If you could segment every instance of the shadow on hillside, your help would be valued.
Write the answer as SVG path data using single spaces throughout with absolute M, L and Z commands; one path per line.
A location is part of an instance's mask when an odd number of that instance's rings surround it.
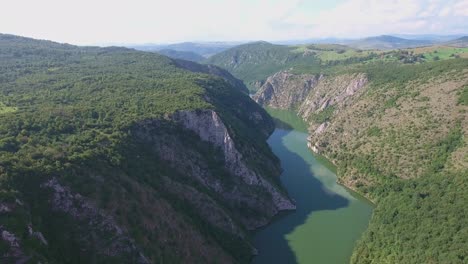
M 272 117 L 272 119 L 273 119 L 276 126 L 276 128 L 287 130 L 293 130 L 293 127 L 289 124 L 275 117 Z
M 292 131 L 286 131 L 278 128 L 268 141 L 274 152 L 280 159 L 283 169 L 282 182 L 286 187 L 291 198 L 295 199 L 297 206 L 297 210 L 280 217 L 271 224 L 258 232 L 255 237 L 255 245 L 259 251 L 259 255 L 253 259 L 252 264 L 277 263 L 282 263 L 287 264 L 298 263 L 294 253 L 290 248 L 286 239 L 286 235 L 291 233 L 297 227 L 305 223 L 307 218 L 316 211 L 327 210 L 334 210 L 348 206 L 349 201 L 336 193 L 329 192 L 318 179 L 314 178 L 310 169 L 310 164 L 299 155 L 288 150 L 284 144 L 284 137 L 288 135 Z

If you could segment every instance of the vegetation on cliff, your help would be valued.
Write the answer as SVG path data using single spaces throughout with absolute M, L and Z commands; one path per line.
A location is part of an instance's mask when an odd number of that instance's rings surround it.
M 296 74 L 325 74 L 332 75 L 349 72 L 349 70 L 357 65 L 364 64 L 385 63 L 410 64 L 457 58 L 466 58 L 468 55 L 468 48 L 458 48 L 447 46 L 433 46 L 421 48 L 406 49 L 382 51 L 383 50 L 363 50 L 347 46 L 332 44 L 317 44 L 293 46 L 276 45 L 265 42 L 255 42 L 237 46 L 217 54 L 207 59 L 206 62 L 219 66 L 228 70 L 235 76 L 244 81 L 250 90 L 255 92 L 268 77 L 280 71 L 288 70 Z
M 237 148 L 246 160 L 248 168 L 274 184 L 278 182 L 279 164 L 264 141 L 273 130 L 273 120 L 242 91 L 232 85 L 229 80 L 202 73 L 206 66 L 192 72 L 175 61 L 161 55 L 122 48 L 79 47 L 0 34 L 0 232 L 0 256 L 8 262 L 28 260 L 52 263 L 226 263 L 247 262 L 252 254 L 252 248 L 245 230 L 268 219 L 274 213 L 270 193 L 264 189 L 244 183 L 227 169 L 220 149 L 199 138 L 201 137 L 170 119 L 178 111 L 214 110 L 220 116 Z M 187 157 L 179 165 L 166 161 L 171 156 Z M 196 169 L 201 181 L 189 173 Z M 219 194 L 211 184 L 225 191 Z
M 266 106 L 285 106 L 297 111 L 310 125 L 309 131 L 311 145 L 338 165 L 339 181 L 365 195 L 377 204 L 373 217 L 367 230 L 355 248 L 351 263 L 464 263 L 468 257 L 465 246 L 468 241 L 467 224 L 464 216 L 468 213 L 464 203 L 468 198 L 463 190 L 468 182 L 467 135 L 468 127 L 466 100 L 466 89 L 468 82 L 468 60 L 464 58 L 467 50 L 453 47 L 433 47 L 387 51 L 360 51 L 337 45 L 314 45 L 299 47 L 292 51 L 305 56 L 314 49 L 316 61 L 309 65 L 293 65 L 285 63 L 280 70 L 295 74 L 303 83 L 294 84 L 275 80 L 272 73 L 261 93 L 275 93 L 255 96 L 261 98 L 274 98 L 271 103 L 267 100 L 261 102 Z M 300 87 L 311 90 L 302 102 L 290 102 L 292 98 L 302 98 Z M 267 79 L 263 77 L 253 81 L 262 81 Z M 291 90 L 283 92 L 282 87 Z M 241 64 L 235 71 L 240 72 Z M 324 75 L 315 83 L 320 74 Z

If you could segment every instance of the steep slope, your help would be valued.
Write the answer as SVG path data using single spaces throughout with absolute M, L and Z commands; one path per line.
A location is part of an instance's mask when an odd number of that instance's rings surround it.
M 266 42 L 255 42 L 238 46 L 220 53 L 208 59 L 206 62 L 212 64 L 225 68 L 238 78 L 243 80 L 251 92 L 256 92 L 266 80 L 270 76 L 280 71 L 288 71 L 294 74 L 333 74 L 338 71 L 346 70 L 349 67 L 358 63 L 368 63 L 383 60 L 389 62 L 395 62 L 412 63 L 424 61 L 423 55 L 407 50 L 375 51 L 376 50 L 362 50 L 342 45 L 328 44 L 317 44 L 293 46 L 274 45 Z
M 179 59 L 191 61 L 196 62 L 201 62 L 206 59 L 202 56 L 196 53 L 188 51 L 180 51 L 168 49 L 161 49 L 163 50 L 158 50 L 157 53 L 167 56 L 174 59 Z
M 222 78 L 235 88 L 243 92 L 248 94 L 248 90 L 244 83 L 240 80 L 231 75 L 228 71 L 214 65 L 204 65 L 196 63 L 190 61 L 178 59 L 174 61 L 178 67 L 194 72 L 214 75 Z
M 246 231 L 265 225 L 280 211 L 295 208 L 279 184 L 280 166 L 265 141 L 274 128 L 271 118 L 245 94 L 220 77 L 204 74 L 207 66 L 188 65 L 153 53 L 139 52 L 123 48 L 78 47 L 0 34 L 0 100 L 2 108 L 0 116 L 0 253 L 2 260 L 8 263 L 38 262 L 47 263 L 246 263 L 254 252 Z
M 291 52 L 295 49 L 289 46 L 277 45 L 262 41 L 237 46 L 228 50 L 210 57 L 206 62 L 207 63 L 216 65 L 228 70 L 235 76 L 243 80 L 251 90 L 255 90 L 255 86 L 258 86 L 257 80 L 263 80 L 268 76 L 282 69 L 291 63 L 298 64 L 311 64 L 317 59 L 311 54 Z
M 467 140 L 468 126 L 466 96 L 468 89 L 468 59 L 450 59 L 449 60 L 407 64 L 381 61 L 370 63 L 358 63 L 346 68 L 337 68 L 333 74 L 297 73 L 286 71 L 279 72 L 269 77 L 253 98 L 259 103 L 269 107 L 294 110 L 309 123 L 309 148 L 333 161 L 338 167 L 339 182 L 359 192 L 375 202 L 377 206 L 368 229 L 354 251 L 351 263 L 464 263 L 468 256 L 464 246 L 468 241 L 468 224 L 465 216 L 468 212 L 463 203 L 467 201 L 468 171 Z

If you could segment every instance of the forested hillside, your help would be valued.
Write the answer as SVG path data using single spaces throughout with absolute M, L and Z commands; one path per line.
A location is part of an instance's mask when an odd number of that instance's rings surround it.
M 108 48 L 80 47 L 0 34 L 0 232 L 0 260 L 4 263 L 246 263 L 253 252 L 247 231 L 262 226 L 281 210 L 294 209 L 293 205 L 278 183 L 279 165 L 265 141 L 274 128 L 269 115 L 233 84 L 232 76 L 225 79 L 204 73 L 211 73 L 206 66 L 187 65 L 160 55 L 113 47 Z
M 244 81 L 250 90 L 254 92 L 258 90 L 266 80 L 270 76 L 280 71 L 287 70 L 296 74 L 323 74 L 334 75 L 335 73 L 346 72 L 351 68 L 357 65 L 378 62 L 395 62 L 406 64 L 443 60 L 462 57 L 463 58 L 468 58 L 468 48 L 444 46 L 433 46 L 422 48 L 395 50 L 363 50 L 342 45 L 330 44 L 313 44 L 293 46 L 276 45 L 265 42 L 255 42 L 238 46 L 212 56 L 205 62 L 220 66 L 228 70 L 236 77 Z
M 309 57 L 309 64 L 297 63 L 286 60 L 275 65 L 276 72 L 265 71 L 255 77 L 242 74 L 243 70 L 252 67 L 251 59 L 262 52 L 251 52 L 244 49 L 232 50 L 216 55 L 226 63 L 232 58 L 247 58 L 244 66 L 241 59 L 232 69 L 232 73 L 252 83 L 258 83 L 258 92 L 253 98 L 262 105 L 268 107 L 293 110 L 309 124 L 309 147 L 314 151 L 325 156 L 338 166 L 339 182 L 359 192 L 375 202 L 376 207 L 368 229 L 355 248 L 351 263 L 463 263 L 467 261 L 468 225 L 466 218 L 468 207 L 462 205 L 468 201 L 466 190 L 468 183 L 468 144 L 466 136 L 468 132 L 467 106 L 465 102 L 468 83 L 468 61 L 466 57 L 466 49 L 438 46 L 423 48 L 383 51 L 364 51 L 337 45 L 308 45 L 295 47 L 278 46 L 274 49 L 299 53 L 302 58 Z M 275 59 L 270 59 L 264 67 L 269 67 Z M 267 48 L 264 52 L 269 55 L 272 48 Z M 278 55 L 274 58 L 284 58 L 289 56 Z

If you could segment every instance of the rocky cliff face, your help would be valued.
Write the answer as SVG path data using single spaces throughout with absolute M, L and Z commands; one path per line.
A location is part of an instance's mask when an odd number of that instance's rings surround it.
M 167 162 L 173 167 L 183 173 L 214 193 L 218 198 L 223 200 L 235 213 L 235 218 L 244 224 L 242 228 L 235 228 L 239 230 L 246 228 L 252 230 L 268 223 L 270 218 L 282 210 L 291 210 L 296 208 L 283 191 L 273 183 L 269 181 L 267 175 L 263 175 L 261 168 L 252 168 L 239 150 L 228 129 L 217 113 L 212 110 L 201 110 L 199 111 L 179 111 L 168 118 L 197 136 L 202 141 L 215 147 L 223 170 L 223 176 L 213 174 L 210 167 L 195 150 L 190 151 L 190 146 L 182 146 L 175 140 L 160 140 L 160 133 L 154 132 L 160 125 L 158 120 L 150 121 L 141 124 L 141 129 L 137 130 L 138 137 L 153 145 L 153 150 L 158 153 L 159 158 Z M 245 209 L 256 214 L 244 214 Z M 279 176 L 280 171 L 277 169 L 275 177 Z M 268 163 L 275 163 L 271 160 L 267 160 Z M 265 164 L 265 168 L 273 165 Z M 262 156 L 261 152 L 255 155 Z M 254 148 L 249 151 L 256 151 Z
M 261 105 L 275 108 L 295 110 L 309 125 L 308 147 L 316 153 L 320 153 L 324 145 L 319 139 L 329 128 L 332 123 L 331 117 L 342 109 L 347 105 L 352 104 L 360 95 L 361 90 L 367 85 L 368 81 L 366 74 L 362 73 L 352 74 L 345 74 L 332 77 L 328 77 L 321 75 L 317 76 L 304 74 L 300 75 L 296 75 L 286 72 L 279 72 L 268 78 L 259 91 L 252 98 Z
M 353 95 L 359 91 L 367 84 L 368 80 L 365 74 L 356 74 L 352 75 L 345 75 L 329 78 L 322 78 L 321 82 L 317 85 L 313 91 L 309 93 L 306 99 L 301 103 L 298 112 L 306 121 L 311 115 L 324 111 L 327 107 L 335 107 L 340 108 L 353 99 Z
M 346 74 L 332 77 L 328 77 L 323 75 L 310 75 L 306 74 L 296 75 L 286 71 L 284 72 L 279 72 L 269 77 L 259 90 L 252 98 L 261 105 L 274 108 L 295 110 L 306 121 L 310 124 L 311 137 L 309 137 L 309 141 L 313 141 L 313 136 L 323 134 L 330 125 L 329 118 L 336 111 L 338 111 L 346 105 L 351 103 L 360 95 L 360 91 L 365 87 L 368 82 L 367 76 L 363 73 L 353 74 Z M 314 142 L 309 142 L 310 147 L 317 152 L 319 148 Z
M 281 71 L 267 78 L 267 79 L 261 86 L 258 92 L 253 97 L 254 100 L 261 105 L 268 106 L 273 108 L 288 109 L 294 108 L 300 105 L 305 99 L 313 88 L 319 83 L 323 76 L 317 76 L 305 74 L 301 75 L 295 75 L 287 71 Z
M 12 263 L 35 260 L 47 260 L 44 255 L 32 256 L 23 249 L 23 245 L 32 242 L 40 244 L 43 251 L 54 250 L 60 241 L 68 239 L 74 241 L 74 250 L 79 247 L 83 255 L 81 259 L 89 262 L 116 259 L 131 263 L 155 263 L 159 259 L 171 259 L 177 263 L 197 262 L 206 263 L 231 263 L 246 262 L 255 251 L 246 232 L 266 225 L 279 211 L 295 209 L 295 205 L 277 183 L 281 171 L 274 156 L 268 156 L 249 144 L 243 144 L 240 138 L 214 109 L 179 111 L 159 119 L 149 119 L 135 124 L 131 131 L 132 139 L 127 144 L 135 145 L 139 152 L 125 157 L 126 162 L 116 167 L 109 167 L 107 171 L 95 170 L 92 165 L 86 170 L 81 170 L 72 178 L 82 177 L 98 196 L 87 194 L 89 190 L 83 189 L 62 177 L 48 177 L 40 184 L 39 201 L 27 200 L 24 206 L 13 201 L 0 203 L 0 217 L 24 212 L 28 215 L 36 215 L 43 210 L 50 218 L 49 223 L 38 226 L 25 222 L 24 227 L 30 228 L 29 235 L 18 235 L 0 225 L 1 238 L 8 246 L 4 256 Z M 248 120 L 258 125 L 261 137 L 266 138 L 271 130 L 267 116 L 255 111 Z M 68 232 L 58 235 L 52 232 L 62 228 Z M 262 166 L 253 164 L 251 157 L 259 159 Z M 131 149 L 124 149 L 125 153 L 132 153 Z M 141 166 L 141 170 L 132 168 Z
M 181 123 L 183 127 L 194 132 L 204 141 L 208 142 L 221 149 L 224 157 L 225 167 L 232 176 L 239 177 L 246 184 L 257 187 L 262 188 L 271 195 L 273 204 L 276 210 L 268 213 L 272 216 L 281 210 L 291 210 L 296 208 L 283 192 L 282 193 L 262 175 L 249 168 L 243 156 L 236 147 L 234 141 L 230 135 L 228 130 L 219 116 L 215 111 L 209 110 L 196 112 L 183 111 L 177 113 L 173 116 L 174 120 Z M 251 230 L 260 226 L 249 226 Z
M 327 157 L 333 162 L 344 167 L 341 171 L 339 181 L 354 189 L 377 185 L 375 175 L 391 175 L 404 179 L 424 175 L 431 163 L 431 157 L 421 154 L 415 158 L 415 153 L 424 153 L 430 144 L 434 149 L 444 143 L 453 131 L 457 131 L 457 121 L 464 130 L 466 126 L 463 120 L 464 106 L 456 101 L 466 82 L 466 72 L 453 71 L 449 74 L 441 74 L 442 70 L 433 74 L 429 83 L 414 76 L 415 80 L 398 83 L 398 75 L 383 84 L 372 84 L 365 73 L 350 73 L 333 76 L 314 76 L 318 82 L 312 87 L 305 86 L 304 82 L 288 81 L 295 79 L 306 80 L 313 77 L 305 75 L 291 76 L 282 72 L 272 75 L 253 98 L 261 105 L 278 108 L 295 110 L 309 125 L 308 145 L 310 149 Z M 462 145 L 450 156 L 451 168 L 463 168 L 461 154 L 466 149 Z M 361 161 L 363 157 L 372 161 Z M 307 96 L 301 96 L 307 91 Z M 440 126 L 431 125 L 436 123 Z

